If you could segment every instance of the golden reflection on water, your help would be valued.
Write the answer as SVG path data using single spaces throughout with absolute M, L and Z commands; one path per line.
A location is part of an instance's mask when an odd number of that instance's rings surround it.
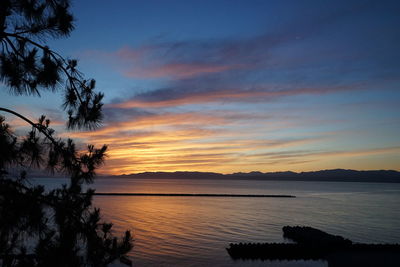
M 185 197 L 96 197 L 95 204 L 101 207 L 106 217 L 112 219 L 119 232 L 129 228 L 133 230 L 135 240 L 135 248 L 132 254 L 137 261 L 171 262 L 194 263 L 212 258 L 221 264 L 232 262 L 225 250 L 229 242 L 256 241 L 261 242 L 267 240 L 282 241 L 281 233 L 277 230 L 275 233 L 266 231 L 274 221 L 273 217 L 267 220 L 259 220 L 260 217 L 265 217 L 265 206 L 272 212 L 276 212 L 281 206 L 278 202 L 283 200 L 271 199 L 262 201 L 255 199 L 242 200 L 229 198 Z
M 400 201 L 400 185 L 378 184 L 326 183 L 240 181 L 156 180 L 127 180 L 121 179 L 116 181 L 104 180 L 96 184 L 97 192 L 124 192 L 177 193 L 294 194 L 298 198 L 261 198 L 183 197 L 127 196 L 95 196 L 95 205 L 100 207 L 105 218 L 114 223 L 115 231 L 120 233 L 127 229 L 133 230 L 135 245 L 131 255 L 136 266 L 274 266 L 326 266 L 326 262 L 254 262 L 232 261 L 225 249 L 231 242 L 283 242 L 281 227 L 285 225 L 308 225 L 361 242 L 398 242 L 400 238 L 400 230 L 397 226 L 400 219 L 400 211 L 397 206 Z

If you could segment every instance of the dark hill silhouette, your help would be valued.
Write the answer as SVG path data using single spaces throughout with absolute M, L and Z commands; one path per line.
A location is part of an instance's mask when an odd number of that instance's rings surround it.
M 340 169 L 333 169 L 331 170 L 326 170 L 303 172 L 298 173 L 289 171 L 283 172 L 270 172 L 266 173 L 258 172 L 224 174 L 209 172 L 147 172 L 143 173 L 113 176 L 111 177 L 117 177 L 137 179 L 214 179 L 219 180 L 223 179 L 228 180 L 235 179 L 240 180 L 242 179 L 247 180 L 267 180 L 290 181 L 327 181 L 331 182 L 335 181 L 340 182 L 371 182 L 394 183 L 400 183 L 400 172 L 392 170 L 373 170 L 363 171 Z

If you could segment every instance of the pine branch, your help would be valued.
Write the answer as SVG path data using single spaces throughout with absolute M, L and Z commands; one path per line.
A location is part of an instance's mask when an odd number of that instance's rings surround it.
M 30 120 L 24 116 L 12 110 L 6 108 L 0 107 L 0 111 L 3 111 L 14 115 L 25 121 L 38 130 L 48 138 L 53 144 L 53 145 L 58 147 L 59 145 L 57 141 L 50 135 L 45 131 L 44 127 L 40 124 L 35 123 Z
M 60 59 L 61 60 L 63 64 L 68 65 L 68 64 L 64 58 L 58 53 L 50 49 L 46 46 L 44 46 L 26 37 L 13 33 L 4 32 L 4 34 L 8 40 L 7 36 L 14 37 L 14 38 L 23 40 L 29 43 L 45 52 L 48 52 L 57 63 Z M 70 84 L 74 90 L 81 104 L 83 104 L 83 101 L 77 88 L 73 81 L 77 81 L 82 87 L 86 87 L 86 86 L 81 80 L 77 79 L 70 74 L 67 69 L 67 68 L 62 65 L 58 65 L 63 71 L 67 77 L 70 82 Z

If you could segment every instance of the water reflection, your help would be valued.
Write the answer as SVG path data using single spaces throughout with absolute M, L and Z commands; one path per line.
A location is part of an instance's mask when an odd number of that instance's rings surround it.
M 292 194 L 298 197 L 293 199 L 227 198 L 187 197 L 103 196 L 95 196 L 95 205 L 101 208 L 104 216 L 114 223 L 116 231 L 132 230 L 136 241 L 132 256 L 136 266 L 150 265 L 165 266 L 202 266 L 206 265 L 219 266 L 327 266 L 326 262 L 274 262 L 232 261 L 225 249 L 229 243 L 248 242 L 283 242 L 281 227 L 285 225 L 308 225 L 332 233 L 345 236 L 355 241 L 369 243 L 400 242 L 400 230 L 397 225 L 400 218 L 400 185 L 390 184 L 288 182 L 185 180 L 127 180 L 123 179 L 109 180 L 100 179 L 96 184 L 97 192 L 139 192 L 162 193 L 223 193 L 246 194 Z
M 187 265 L 199 266 L 209 262 L 214 266 L 249 265 L 254 266 L 255 262 L 235 262 L 231 260 L 225 249 L 229 242 L 277 240 L 282 241 L 280 230 L 277 234 L 269 229 L 278 227 L 278 218 L 266 216 L 266 206 L 268 211 L 276 214 L 280 206 L 276 203 L 280 201 L 271 199 L 261 201 L 254 199 L 238 200 L 226 199 L 178 197 L 96 197 L 95 204 L 103 208 L 102 212 L 107 217 L 112 218 L 116 225 L 121 231 L 127 227 L 132 228 L 136 241 L 132 255 L 136 264 L 164 263 L 166 265 Z

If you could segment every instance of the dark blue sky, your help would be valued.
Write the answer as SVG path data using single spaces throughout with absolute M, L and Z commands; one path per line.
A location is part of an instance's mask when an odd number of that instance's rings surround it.
M 65 55 L 79 58 L 82 70 L 87 76 L 96 78 L 98 88 L 106 93 L 105 119 L 104 127 L 95 133 L 68 133 L 86 142 L 110 144 L 110 157 L 105 172 L 122 173 L 163 170 L 193 170 L 229 172 L 244 171 L 306 170 L 327 168 L 398 169 L 400 165 L 400 87 L 400 1 L 315 1 L 73 1 L 73 9 L 76 19 L 76 29 L 69 38 L 50 42 L 50 46 Z M 2 92 L 0 96 L 10 107 L 33 111 L 32 116 L 49 112 L 60 122 L 63 117 L 58 110 L 62 99 L 57 95 L 46 95 L 40 99 L 12 97 Z M 43 110 L 44 103 L 55 103 Z

